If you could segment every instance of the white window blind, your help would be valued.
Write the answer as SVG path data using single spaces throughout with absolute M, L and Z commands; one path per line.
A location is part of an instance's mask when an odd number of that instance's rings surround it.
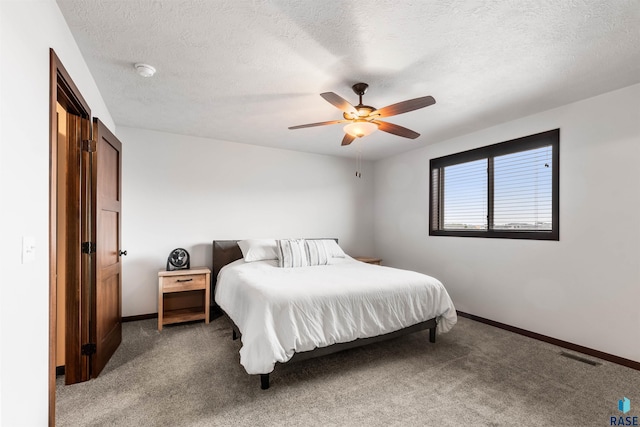
M 444 229 L 451 230 L 487 229 L 487 158 L 475 161 L 444 167 Z
M 493 228 L 505 230 L 552 230 L 552 146 L 535 149 L 501 156 L 494 157 L 494 203 Z

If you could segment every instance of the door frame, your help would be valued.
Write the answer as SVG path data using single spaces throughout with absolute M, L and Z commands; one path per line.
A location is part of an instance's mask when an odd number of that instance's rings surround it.
M 50 130 L 49 147 L 50 151 L 49 162 L 49 331 L 49 370 L 48 374 L 49 394 L 49 426 L 55 426 L 56 356 L 57 314 L 57 196 L 58 155 L 57 144 L 58 132 L 56 107 L 59 102 L 70 112 L 81 117 L 81 122 L 79 130 L 81 139 L 90 139 L 91 129 L 91 110 L 53 49 L 50 49 Z M 89 342 L 89 322 L 86 316 L 89 303 L 86 280 L 79 280 L 77 284 L 66 281 L 66 318 L 73 321 L 67 324 L 65 374 L 69 371 L 78 378 L 84 377 L 89 378 L 89 369 L 88 356 L 84 361 L 78 343 Z M 74 268 L 82 270 L 83 259 L 80 244 L 68 251 Z M 76 180 L 80 191 L 84 191 L 81 179 L 82 161 L 78 170 L 78 176 L 72 178 Z M 84 239 L 84 230 L 82 217 L 77 225 L 78 237 Z M 80 212 L 84 213 L 83 205 L 79 205 Z M 83 279 L 80 271 L 78 278 Z M 67 365 L 72 368 L 67 371 Z M 80 204 L 81 200 L 74 202 Z

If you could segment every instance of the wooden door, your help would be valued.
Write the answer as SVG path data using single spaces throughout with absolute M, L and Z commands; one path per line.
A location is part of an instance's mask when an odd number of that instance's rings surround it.
M 96 245 L 95 262 L 95 287 L 92 295 L 91 326 L 92 342 L 96 346 L 91 365 L 91 377 L 97 377 L 120 344 L 122 335 L 121 316 L 121 254 L 120 250 L 121 232 L 121 143 L 106 127 L 102 122 L 93 118 L 93 139 L 96 145 L 92 163 L 94 213 L 93 218 Z
M 64 289 L 65 329 L 58 332 L 65 334 L 65 384 L 72 384 L 88 380 L 90 376 L 89 361 L 82 351 L 83 346 L 90 338 L 88 319 L 90 284 L 87 273 L 87 265 L 90 261 L 90 255 L 82 252 L 82 243 L 88 238 L 84 223 L 88 213 L 86 183 L 89 179 L 85 171 L 85 162 L 83 150 L 83 140 L 89 137 L 90 120 L 68 112 L 66 117 L 68 134 L 66 152 L 58 154 L 65 156 L 66 168 L 66 182 L 62 194 L 58 194 L 58 204 L 64 199 L 65 223 L 64 228 L 57 228 L 58 239 L 65 243 L 64 253 L 58 254 L 64 263 L 64 268 L 57 272 L 60 284 Z

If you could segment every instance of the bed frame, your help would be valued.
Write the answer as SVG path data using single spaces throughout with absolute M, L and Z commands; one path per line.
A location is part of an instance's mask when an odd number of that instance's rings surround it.
M 288 362 L 305 360 L 330 354 L 345 350 L 383 341 L 422 330 L 429 329 L 429 341 L 434 344 L 436 340 L 436 335 L 437 319 L 433 318 L 426 321 L 386 334 L 368 338 L 357 339 L 353 341 L 344 343 L 337 343 L 332 345 L 294 354 Z M 221 268 L 232 262 L 242 258 L 242 252 L 237 244 L 238 240 L 214 240 L 212 253 L 213 269 L 211 288 L 212 304 L 216 304 L 213 301 L 215 286 L 217 280 L 217 276 Z M 231 318 L 227 315 L 232 324 L 232 338 L 235 340 L 241 336 L 241 332 Z M 261 374 L 261 387 L 264 391 L 269 388 L 269 374 Z

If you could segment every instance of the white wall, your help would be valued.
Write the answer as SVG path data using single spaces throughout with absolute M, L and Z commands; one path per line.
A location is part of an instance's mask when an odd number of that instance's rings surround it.
M 117 135 L 123 144 L 123 204 L 122 247 L 128 251 L 128 256 L 123 258 L 123 317 L 157 312 L 157 272 L 166 267 L 166 259 L 172 249 L 182 247 L 190 251 L 192 266 L 203 265 L 211 267 L 211 240 L 272 237 L 337 237 L 345 251 L 353 255 L 369 255 L 373 250 L 373 182 L 371 162 L 365 162 L 361 179 L 355 178 L 355 160 L 332 157 L 131 128 L 118 127 Z
M 113 122 L 73 38 L 55 1 L 4 1 L 0 3 L 0 183 L 1 219 L 0 249 L 4 267 L 0 287 L 0 424 L 8 426 L 45 426 L 48 421 L 48 306 L 49 284 L 48 278 L 49 198 L 49 47 L 54 49 L 94 113 L 113 129 Z M 34 236 L 36 241 L 36 258 L 33 263 L 21 265 L 22 236 Z
M 640 216 L 640 84 L 629 87 L 440 143 L 375 163 L 375 252 L 388 264 L 424 272 L 442 280 L 459 310 L 640 362 Z M 429 159 L 549 130 L 560 127 L 560 242 L 428 236 Z

